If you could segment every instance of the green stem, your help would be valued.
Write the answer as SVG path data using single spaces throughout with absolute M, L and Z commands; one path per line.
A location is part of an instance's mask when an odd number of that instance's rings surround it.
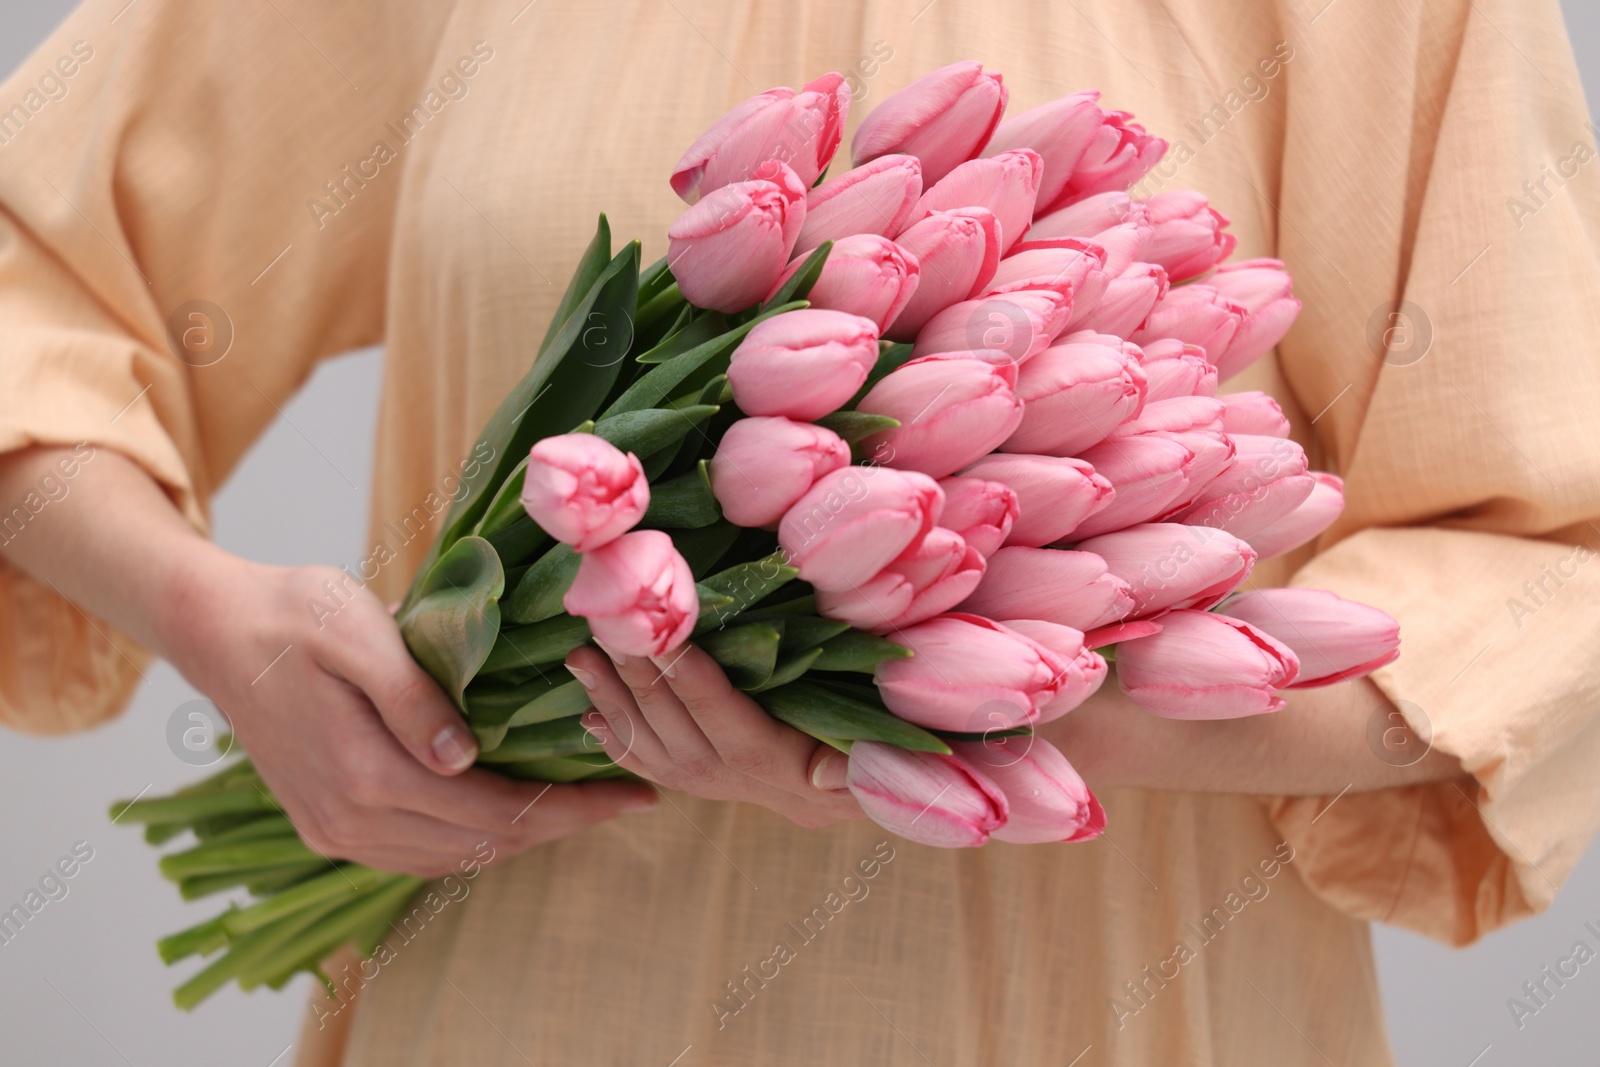
M 301 910 L 320 905 L 326 901 L 339 899 L 348 894 L 366 893 L 394 876 L 362 865 L 354 864 L 341 864 L 328 872 L 244 909 L 229 913 L 225 918 L 227 931 L 234 936 L 242 936 Z
M 237 973 L 241 989 L 249 990 L 260 984 L 269 983 L 319 963 L 343 943 L 360 935 L 368 935 L 380 919 L 385 925 L 423 883 L 424 879 L 412 876 L 391 876 L 393 880 L 375 891 L 347 902 L 288 939 L 280 941 L 270 953 L 254 959 Z
M 320 859 L 296 836 L 292 834 L 250 841 L 201 844 L 191 849 L 162 857 L 158 865 L 162 875 L 172 881 L 180 881 L 194 876 L 224 873 L 246 868 L 271 867 Z
M 343 900 L 333 899 L 296 914 L 287 915 L 275 922 L 259 928 L 233 942 L 225 954 L 178 987 L 173 994 L 174 1003 L 183 1010 L 190 1010 L 219 989 L 239 973 L 344 904 Z
M 253 894 L 260 896 L 273 891 L 272 887 L 291 885 L 325 868 L 327 861 L 317 858 L 306 862 L 256 867 L 244 867 L 213 873 L 185 877 L 179 882 L 180 895 L 186 900 L 195 900 L 216 892 L 242 885 L 248 886 Z
M 131 802 L 119 802 L 110 809 L 113 821 L 127 816 L 133 822 L 155 823 L 190 822 L 212 815 L 248 812 L 263 812 L 278 811 L 277 805 L 270 795 L 253 786 L 235 787 L 213 792 L 171 796 Z

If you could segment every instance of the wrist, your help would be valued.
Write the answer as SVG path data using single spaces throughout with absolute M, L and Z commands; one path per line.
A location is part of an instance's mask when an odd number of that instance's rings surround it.
M 203 652 L 209 638 L 216 636 L 228 612 L 244 610 L 239 588 L 262 566 L 230 554 L 206 540 L 199 538 L 182 545 L 159 565 L 155 581 L 156 601 L 149 615 L 155 641 L 152 650 L 188 675 L 187 665 Z

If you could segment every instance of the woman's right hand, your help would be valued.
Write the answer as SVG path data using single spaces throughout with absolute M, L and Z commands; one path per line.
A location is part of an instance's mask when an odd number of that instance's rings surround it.
M 240 741 L 305 841 L 316 851 L 393 871 L 433 877 L 456 869 L 486 841 L 500 858 L 623 813 L 649 810 L 659 799 L 645 783 L 615 781 L 570 785 L 518 782 L 471 766 L 477 753 L 476 740 L 449 699 L 411 657 L 390 614 L 379 600 L 346 572 L 326 567 L 283 568 L 250 563 L 202 542 L 189 566 L 173 579 L 159 628 L 165 653 L 178 669 L 228 716 Z

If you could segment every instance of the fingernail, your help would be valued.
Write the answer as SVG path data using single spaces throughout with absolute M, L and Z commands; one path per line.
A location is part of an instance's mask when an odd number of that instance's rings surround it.
M 667 656 L 649 656 L 650 662 L 658 668 L 661 677 L 672 678 L 676 676 L 676 666 L 678 654 Z
M 597 640 L 595 644 L 605 652 L 615 665 L 622 666 L 628 662 L 628 656 L 617 653 L 608 648 Z
M 604 733 L 606 726 L 604 718 L 594 709 L 590 709 L 580 717 L 580 725 L 590 736 L 603 745 L 605 740 Z
M 596 679 L 594 674 L 581 668 L 566 664 L 566 668 L 585 690 L 591 690 L 595 687 Z
M 847 759 L 840 752 L 832 751 L 821 759 L 813 770 L 812 783 L 815 788 L 824 791 L 836 791 L 846 788 Z
M 471 734 L 463 725 L 452 724 L 440 730 L 433 740 L 431 747 L 434 755 L 439 762 L 450 770 L 460 770 L 472 764 L 478 754 L 475 740 Z
M 658 794 L 652 792 L 647 795 L 632 797 L 623 803 L 620 809 L 623 814 L 635 814 L 649 812 L 658 807 L 660 798 Z

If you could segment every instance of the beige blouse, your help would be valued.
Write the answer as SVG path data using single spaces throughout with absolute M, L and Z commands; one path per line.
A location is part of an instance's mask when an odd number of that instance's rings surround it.
M 1547 906 L 1600 820 L 1598 567 L 1600 360 L 1600 182 L 1576 73 L 1554 0 L 856 0 L 415 0 L 212 4 L 193 0 L 91 0 L 0 89 L 0 396 L 0 450 L 41 442 L 118 449 L 144 465 L 201 528 L 210 496 L 321 358 L 376 341 L 388 346 L 371 525 L 379 595 L 400 592 L 431 537 L 429 499 L 528 360 L 599 211 L 654 259 L 680 206 L 666 179 L 681 150 L 722 111 L 753 92 L 839 69 L 859 91 L 848 134 L 871 105 L 937 64 L 973 57 L 1004 73 L 1017 110 L 1088 85 L 1174 143 L 1141 191 L 1197 186 L 1232 218 L 1242 256 L 1283 257 L 1306 308 L 1279 352 L 1230 383 L 1275 394 L 1316 463 L 1347 478 L 1348 509 L 1319 545 L 1257 571 L 1257 585 L 1302 581 L 1380 606 L 1402 621 L 1405 652 L 1377 684 L 1477 782 L 1303 800 L 1108 790 L 1109 835 L 1093 844 L 940 851 L 901 842 L 865 822 L 808 832 L 761 809 L 672 795 L 655 814 L 616 821 L 494 867 L 407 942 L 338 1014 L 310 1014 L 301 1064 L 1177 1064 L 1388 1064 L 1366 920 L 1380 919 L 1458 944 Z M 115 714 L 128 697 L 142 652 L 18 573 L 0 568 L 0 718 L 30 732 L 79 730 Z

